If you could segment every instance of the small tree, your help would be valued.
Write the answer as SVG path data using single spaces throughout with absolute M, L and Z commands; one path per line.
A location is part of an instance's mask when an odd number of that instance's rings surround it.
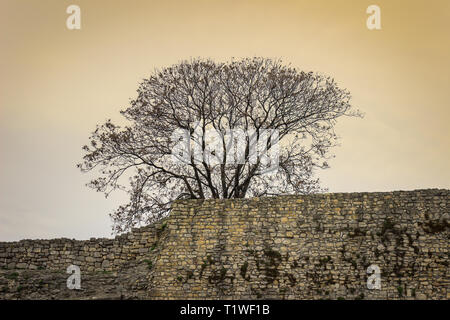
M 333 129 L 337 119 L 342 116 L 359 116 L 358 111 L 352 111 L 349 92 L 339 88 L 332 78 L 312 73 L 307 73 L 285 65 L 279 60 L 254 58 L 222 63 L 199 59 L 180 63 L 156 72 L 140 84 L 137 97 L 126 110 L 120 111 L 130 124 L 122 128 L 109 121 L 95 129 L 90 138 L 90 145 L 83 147 L 85 154 L 79 167 L 83 172 L 99 168 L 99 176 L 87 185 L 107 195 L 114 189 L 124 189 L 130 194 L 130 201 L 111 214 L 116 232 L 122 232 L 142 223 L 148 223 L 161 217 L 170 210 L 171 201 L 182 198 L 202 199 L 209 198 L 237 198 L 299 193 L 310 193 L 322 191 L 313 173 L 315 168 L 326 168 L 330 148 L 336 144 L 337 137 Z M 129 183 L 125 183 L 125 176 L 129 177 Z

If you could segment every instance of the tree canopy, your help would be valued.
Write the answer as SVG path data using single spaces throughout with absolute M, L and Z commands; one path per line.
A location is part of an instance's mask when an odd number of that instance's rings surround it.
M 315 169 L 329 167 L 326 160 L 333 156 L 329 151 L 336 143 L 338 138 L 334 131 L 337 119 L 342 116 L 360 116 L 359 112 L 351 107 L 349 91 L 339 88 L 333 78 L 311 72 L 303 72 L 278 60 L 257 57 L 218 63 L 207 59 L 195 59 L 158 70 L 140 83 L 137 96 L 122 113 L 129 124 L 123 127 L 113 124 L 111 120 L 97 127 L 90 137 L 90 144 L 83 147 L 84 153 L 83 162 L 78 165 L 82 171 L 96 171 L 97 177 L 90 182 L 89 186 L 107 195 L 115 189 L 125 190 L 130 196 L 129 202 L 121 206 L 111 215 L 115 232 L 122 232 L 142 223 L 149 223 L 164 216 L 170 209 L 171 204 L 175 199 L 238 198 L 300 193 L 315 193 L 323 190 L 314 174 Z

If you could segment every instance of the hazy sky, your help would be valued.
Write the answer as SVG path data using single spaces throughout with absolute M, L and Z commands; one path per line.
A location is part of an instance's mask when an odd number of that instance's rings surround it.
M 167 66 L 192 57 L 206 57 L 221 61 L 236 57 L 262 56 L 282 59 L 303 70 L 320 72 L 334 77 L 340 86 L 351 91 L 354 105 L 365 113 L 365 119 L 341 119 L 336 132 L 342 137 L 341 146 L 335 149 L 336 158 L 330 162 L 331 168 L 320 173 L 323 184 L 332 192 L 408 190 L 422 188 L 450 188 L 450 137 L 448 125 L 450 118 L 450 1 L 375 0 L 331 1 L 304 0 L 287 1 L 237 0 L 179 1 L 83 0 L 0 0 L 0 240 L 64 237 L 84 239 L 111 235 L 111 222 L 108 215 L 117 205 L 128 199 L 120 192 L 107 199 L 84 185 L 90 178 L 75 167 L 82 157 L 81 148 L 96 125 L 109 118 L 120 119 L 118 111 L 126 107 L 130 99 L 135 97 L 139 81 L 158 67 Z M 81 7 L 81 30 L 67 30 L 66 25 L 66 7 L 75 3 Z M 366 9 L 371 3 L 381 7 L 381 30 L 368 30 L 366 26 Z

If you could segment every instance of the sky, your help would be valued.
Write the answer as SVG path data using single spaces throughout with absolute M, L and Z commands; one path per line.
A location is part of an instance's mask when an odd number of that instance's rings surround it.
M 128 199 L 124 193 L 117 192 L 107 199 L 84 185 L 93 177 L 75 168 L 83 154 L 81 149 L 96 126 L 106 120 L 121 121 L 120 111 L 135 97 L 139 82 L 158 68 L 171 65 L 185 59 L 200 57 L 218 61 L 257 56 L 279 58 L 301 70 L 318 72 L 334 77 L 338 84 L 352 93 L 352 104 L 366 114 L 363 119 L 340 118 L 335 130 L 342 139 L 334 152 L 337 157 L 329 162 L 331 168 L 317 173 L 330 192 L 361 192 L 407 190 L 431 188 L 450 188 L 450 135 L 448 125 L 450 118 L 450 0 L 415 1 L 411 0 L 343 0 L 339 1 L 309 0 L 214 0 L 116 1 L 95 0 L 0 0 L 0 241 L 63 237 L 81 239 L 93 237 L 111 237 L 111 221 L 108 214 Z M 74 3 L 81 8 L 81 30 L 68 30 L 66 8 Z M 368 5 L 380 6 L 381 30 L 369 30 L 366 25 Z

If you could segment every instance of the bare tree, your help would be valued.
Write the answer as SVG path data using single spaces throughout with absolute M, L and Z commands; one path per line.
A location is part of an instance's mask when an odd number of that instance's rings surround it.
M 326 160 L 331 157 L 328 150 L 336 144 L 337 138 L 333 128 L 339 116 L 360 116 L 359 112 L 352 110 L 349 92 L 339 88 L 332 78 L 309 72 L 300 71 L 277 60 L 262 58 L 251 58 L 225 63 L 199 59 L 183 62 L 158 71 L 142 82 L 137 90 L 138 96 L 122 114 L 130 123 L 122 128 L 109 121 L 95 129 L 90 138 L 90 145 L 83 147 L 85 154 L 79 167 L 83 172 L 98 169 L 99 177 L 90 182 L 89 186 L 107 195 L 115 189 L 127 190 L 131 200 L 111 214 L 116 232 L 122 232 L 142 223 L 148 223 L 161 217 L 168 212 L 172 201 L 181 198 L 203 199 L 208 198 L 237 198 L 299 193 L 310 193 L 323 191 L 314 175 L 314 169 L 328 167 Z M 207 137 L 212 128 L 217 133 L 214 148 L 209 145 Z M 254 146 L 263 140 L 262 154 Z M 277 147 L 276 157 L 267 157 Z M 266 167 L 277 168 L 270 172 Z

